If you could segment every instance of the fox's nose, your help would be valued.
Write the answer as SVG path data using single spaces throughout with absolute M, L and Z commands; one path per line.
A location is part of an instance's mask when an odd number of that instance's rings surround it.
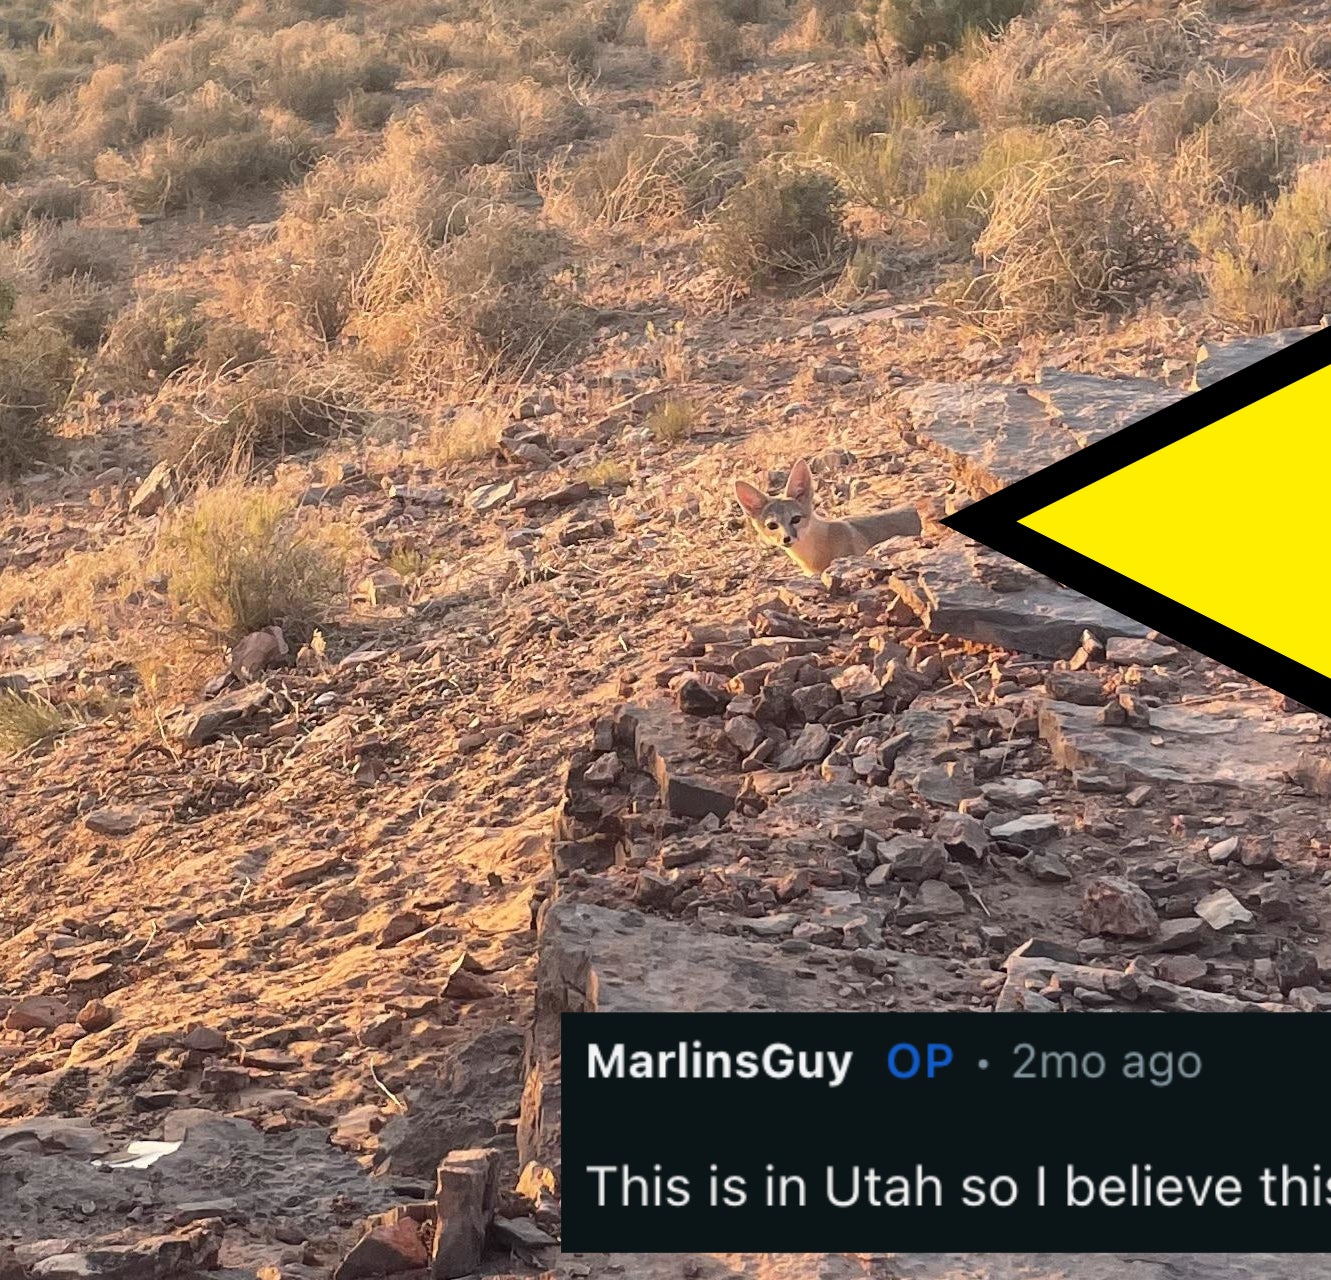
M 792 537 L 788 534 L 783 536 L 783 544 L 787 546 L 791 545 L 792 541 Z

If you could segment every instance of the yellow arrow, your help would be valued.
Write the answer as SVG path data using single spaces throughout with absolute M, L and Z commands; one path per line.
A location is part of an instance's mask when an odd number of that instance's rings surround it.
M 1325 675 L 1331 676 L 1331 407 L 1331 369 L 1322 369 L 1025 517 L 1023 525 Z
M 1183 643 L 1331 715 L 1331 330 L 1321 330 L 954 514 L 946 524 Z

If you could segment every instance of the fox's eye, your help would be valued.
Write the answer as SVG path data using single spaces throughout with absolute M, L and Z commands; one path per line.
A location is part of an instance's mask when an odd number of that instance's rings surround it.
M 773 521 L 768 521 L 766 526 L 768 530 L 774 532 L 778 530 L 778 526 L 777 522 Z
M 802 517 L 798 515 L 791 516 L 791 525 L 794 526 L 798 525 L 800 522 Z

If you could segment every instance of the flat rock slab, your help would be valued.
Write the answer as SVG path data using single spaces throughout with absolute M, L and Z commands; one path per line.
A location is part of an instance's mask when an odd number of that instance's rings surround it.
M 929 630 L 1052 659 L 1069 658 L 1079 648 L 1083 631 L 1089 630 L 1103 641 L 1115 637 L 1145 638 L 1149 630 L 1141 624 L 960 537 L 944 539 L 938 546 L 907 549 L 896 557 L 896 570 L 889 583 Z
M 390 1188 L 375 1180 L 350 1155 L 329 1144 L 326 1130 L 306 1126 L 279 1133 L 264 1133 L 247 1121 L 201 1110 L 181 1110 L 167 1116 L 164 1139 L 182 1144 L 147 1168 L 100 1168 L 91 1161 L 90 1149 L 115 1149 L 113 1141 L 90 1146 L 81 1130 L 79 1144 L 60 1151 L 49 1140 L 38 1150 L 12 1140 L 0 1152 L 0 1231 L 24 1238 L 71 1236 L 77 1248 L 125 1224 L 115 1205 L 141 1196 L 161 1204 L 167 1217 L 176 1207 L 226 1197 L 252 1222 L 277 1212 L 313 1233 L 329 1220 L 333 1203 L 344 1203 L 366 1213 L 387 1207 L 394 1200 Z M 97 1212 L 73 1223 L 67 1206 L 86 1202 L 97 1206 Z M 19 1124 L 4 1132 L 13 1134 L 26 1126 Z
M 971 490 L 990 494 L 1074 451 L 1079 446 L 1074 435 L 1051 418 L 1045 406 L 1021 388 L 987 383 L 927 383 L 901 390 L 897 402 L 907 411 L 914 431 L 925 446 L 948 461 Z
M 617 731 L 630 737 L 638 765 L 656 780 L 663 806 L 675 816 L 698 818 L 713 814 L 724 819 L 733 808 L 738 789 L 738 784 L 714 776 L 714 772 L 698 760 L 697 747 L 687 718 L 660 701 L 644 704 L 627 704 L 618 712 Z
M 1184 395 L 1159 383 L 1143 379 L 1098 377 L 1090 374 L 1046 370 L 1040 373 L 1037 383 L 1028 388 L 1029 395 L 1044 405 L 1047 413 L 1070 433 L 1079 447 L 1093 443 L 1182 399 Z
M 1170 706 L 1152 709 L 1150 729 L 1105 726 L 1097 723 L 1098 709 L 1048 700 L 1039 712 L 1039 731 L 1058 764 L 1068 770 L 1116 773 L 1127 781 L 1196 784 L 1253 789 L 1265 791 L 1285 785 L 1297 758 L 1300 744 L 1317 736 L 1319 717 L 1314 713 L 1273 718 L 1267 708 L 1230 701 L 1217 701 L 1188 706 Z
M 1277 330 L 1264 335 L 1221 342 L 1206 342 L 1199 347 L 1193 382 L 1194 390 L 1209 386 L 1292 344 L 1320 330 L 1322 325 Z

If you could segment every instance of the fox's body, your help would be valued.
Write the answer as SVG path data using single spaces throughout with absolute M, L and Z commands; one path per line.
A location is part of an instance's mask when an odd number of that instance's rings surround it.
M 751 485 L 738 481 L 735 488 L 736 497 L 763 542 L 783 549 L 806 573 L 819 574 L 837 558 L 860 555 L 873 546 L 894 537 L 919 535 L 921 528 L 919 513 L 912 507 L 902 507 L 881 513 L 843 520 L 824 520 L 813 513 L 813 478 L 806 462 L 800 461 L 792 469 L 783 496 L 769 497 Z

